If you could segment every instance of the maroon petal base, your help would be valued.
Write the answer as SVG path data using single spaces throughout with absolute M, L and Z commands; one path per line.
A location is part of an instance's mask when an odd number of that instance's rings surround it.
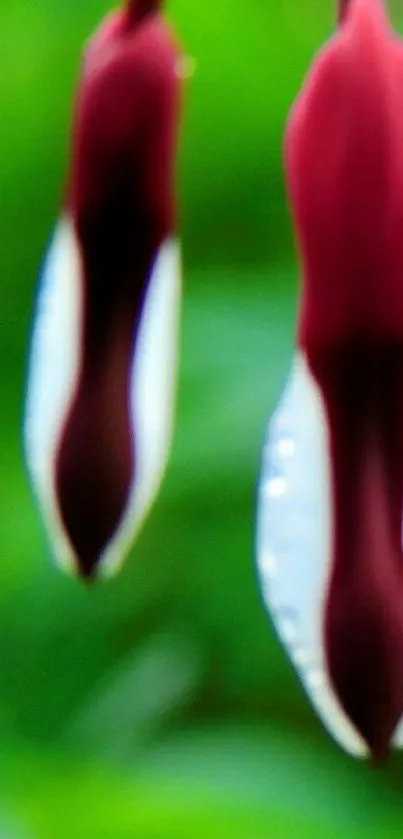
M 311 357 L 311 364 L 322 391 L 329 420 L 334 502 L 334 559 L 326 610 L 325 639 L 329 671 L 336 692 L 345 711 L 367 743 L 376 760 L 387 756 L 392 736 L 403 713 L 403 560 L 401 546 L 401 528 L 403 500 L 403 346 L 378 344 L 366 345 L 361 343 Z

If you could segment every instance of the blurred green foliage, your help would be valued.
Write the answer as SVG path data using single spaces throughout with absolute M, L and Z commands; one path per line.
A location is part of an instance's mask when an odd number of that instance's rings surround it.
M 275 637 L 260 600 L 254 564 L 254 508 L 261 447 L 269 414 L 279 393 L 291 357 L 298 276 L 282 172 L 282 136 L 287 115 L 312 56 L 333 28 L 332 0 L 219 0 L 172 0 L 168 11 L 188 53 L 198 60 L 197 72 L 187 88 L 180 171 L 185 277 L 181 378 L 176 442 L 162 494 L 123 573 L 117 580 L 90 590 L 59 575 L 48 560 L 43 533 L 25 475 L 20 439 L 28 334 L 38 272 L 59 207 L 69 143 L 71 104 L 84 42 L 109 7 L 106 0 L 43 0 L 12 4 L 3 2 L 0 11 L 2 70 L 0 74 L 0 269 L 2 387 L 0 498 L 1 585 L 0 590 L 0 830 L 7 839 L 180 839 L 230 836 L 234 839 L 282 839 L 356 837 L 379 839 L 400 837 L 403 829 L 402 764 L 396 756 L 386 770 L 376 771 L 341 754 L 319 725 Z

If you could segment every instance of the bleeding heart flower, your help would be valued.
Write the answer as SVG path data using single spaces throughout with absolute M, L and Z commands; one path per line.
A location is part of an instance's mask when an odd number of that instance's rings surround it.
M 121 564 L 160 486 L 170 445 L 174 411 L 180 291 L 180 258 L 175 233 L 174 167 L 180 110 L 181 58 L 176 42 L 161 16 L 159 0 L 131 0 L 126 8 L 108 18 L 87 48 L 78 96 L 66 203 L 47 257 L 39 297 L 31 352 L 26 421 L 26 447 L 28 464 L 57 562 L 85 577 L 110 574 Z
M 403 744 L 402 732 L 398 727 L 403 715 L 403 581 L 402 530 L 403 490 L 403 45 L 391 29 L 382 0 L 354 0 L 344 4 L 339 32 L 317 59 L 291 116 L 286 145 L 286 164 L 303 265 L 303 277 L 297 352 L 290 380 L 270 428 L 260 491 L 258 554 L 264 594 L 279 633 L 321 718 L 341 744 L 356 755 L 371 752 L 377 760 L 387 756 L 391 743 Z

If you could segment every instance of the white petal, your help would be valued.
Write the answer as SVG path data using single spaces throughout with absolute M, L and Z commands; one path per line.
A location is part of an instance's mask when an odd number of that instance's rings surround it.
M 39 292 L 31 346 L 24 434 L 27 462 L 34 488 L 39 502 L 55 560 L 67 572 L 76 573 L 78 563 L 61 520 L 54 485 L 56 452 L 62 429 L 72 401 L 79 371 L 82 316 L 81 262 L 73 227 L 69 219 L 62 219 L 57 228 L 46 260 Z M 136 536 L 160 486 L 169 452 L 173 429 L 176 389 L 177 354 L 180 308 L 180 248 L 177 242 L 170 240 L 161 248 L 154 268 L 145 302 L 132 364 L 131 389 L 132 425 L 135 429 L 136 463 L 135 476 L 126 510 L 118 530 L 100 558 L 99 574 L 109 576 L 117 571 Z
M 348 751 L 358 756 L 367 754 L 366 746 L 343 712 L 332 689 L 326 668 L 323 640 L 323 610 L 331 558 L 331 516 L 327 426 L 320 393 L 302 356 L 297 356 L 285 392 L 270 424 L 264 457 L 259 496 L 257 549 L 259 570 L 264 598 L 279 636 L 288 652 L 314 706 L 324 724 L 337 741 Z
M 79 365 L 82 301 L 81 270 L 79 252 L 71 219 L 62 218 L 57 227 L 45 263 L 38 296 L 30 353 L 25 425 L 24 431 L 27 463 L 49 535 L 56 561 L 67 571 L 76 571 L 75 557 L 59 517 L 54 486 L 55 457 L 61 430 L 69 408 L 76 384 Z
M 131 389 L 132 397 L 132 422 L 135 429 L 136 461 L 135 479 L 132 486 L 126 512 L 119 528 L 100 560 L 99 573 L 103 576 L 110 576 L 118 570 L 126 553 L 136 536 L 161 484 L 171 444 L 175 411 L 181 289 L 180 247 L 177 241 L 169 240 L 162 246 L 154 268 L 145 302 L 133 360 Z

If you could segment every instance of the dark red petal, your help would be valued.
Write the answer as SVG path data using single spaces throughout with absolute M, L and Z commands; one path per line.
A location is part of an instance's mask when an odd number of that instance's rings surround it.
M 323 395 L 329 423 L 333 493 L 334 556 L 326 613 L 326 648 L 330 675 L 342 706 L 377 758 L 385 755 L 403 709 L 403 561 L 401 545 L 403 493 L 403 47 L 389 27 L 382 0 L 351 0 L 337 36 L 321 54 L 294 112 L 288 137 L 287 163 L 304 264 L 300 341 Z
M 287 140 L 287 165 L 304 266 L 304 279 L 300 328 L 300 343 L 332 342 L 357 331 L 396 337 L 403 335 L 403 286 L 401 279 L 403 260 L 403 238 L 401 234 L 403 219 L 403 48 L 388 28 L 382 4 L 376 0 L 354 0 L 346 22 L 337 36 L 319 58 L 293 114 Z
M 95 571 L 103 550 L 118 526 L 127 503 L 135 468 L 134 443 L 130 422 L 130 412 L 128 386 L 128 365 L 130 354 L 120 341 L 116 341 L 116 346 L 108 349 L 108 359 L 104 370 L 94 368 L 88 363 L 81 377 L 80 384 L 61 439 L 56 468 L 56 489 L 63 521 L 80 565 L 82 576 L 90 576 Z
M 312 356 L 311 363 L 322 390 L 329 422 L 334 506 L 334 559 L 326 610 L 325 640 L 329 670 L 336 692 L 344 709 L 377 758 L 385 757 L 395 729 L 403 713 L 403 671 L 400 664 L 403 654 L 403 559 L 401 545 L 403 494 L 403 344 L 352 343 Z
M 119 526 L 135 476 L 136 429 L 131 426 L 129 396 L 132 359 L 145 296 L 159 248 L 175 227 L 173 172 L 178 116 L 179 82 L 175 73 L 177 50 L 158 15 L 128 37 L 114 30 L 109 42 L 102 42 L 106 63 L 86 75 L 80 94 L 76 122 L 68 209 L 73 221 L 81 254 L 84 318 L 78 386 L 60 441 L 56 467 L 56 490 L 62 518 L 84 575 L 91 575 L 99 562 L 101 553 Z

